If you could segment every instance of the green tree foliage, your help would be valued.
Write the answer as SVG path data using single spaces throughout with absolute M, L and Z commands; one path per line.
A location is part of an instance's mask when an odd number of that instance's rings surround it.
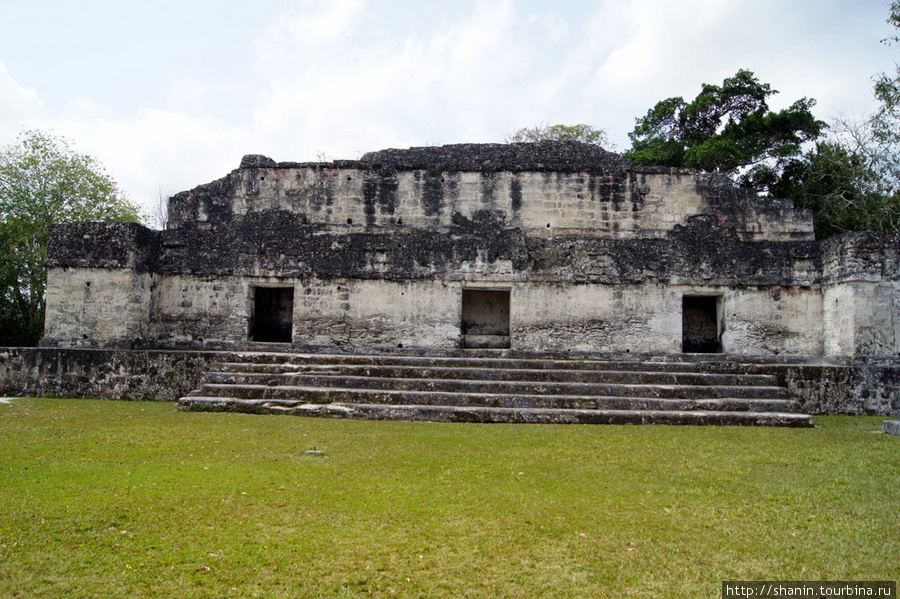
M 875 77 L 874 94 L 879 106 L 878 110 L 865 120 L 857 121 L 839 117 L 832 126 L 829 141 L 820 143 L 784 172 L 784 176 L 772 189 L 772 194 L 793 199 L 796 206 L 814 210 L 817 237 L 825 238 L 842 232 L 864 230 L 891 232 L 900 232 L 900 66 L 891 75 L 883 73 Z M 887 23 L 900 29 L 900 1 L 893 1 Z M 896 36 L 883 41 L 890 44 L 899 40 Z
M 629 134 L 633 147 L 624 155 L 637 164 L 682 167 L 721 172 L 738 177 L 744 185 L 766 184 L 779 174 L 785 166 L 802 154 L 802 144 L 817 139 L 827 125 L 811 115 L 815 100 L 804 98 L 793 103 L 789 108 L 776 112 L 769 110 L 767 99 L 778 92 L 757 79 L 751 71 L 741 69 L 734 77 L 726 78 L 721 86 L 704 84 L 699 95 L 689 103 L 679 96 L 660 101 L 641 118 L 636 119 L 636 128 Z
M 46 274 L 45 261 L 49 226 L 54 223 L 84 221 L 139 221 L 138 209 L 120 193 L 115 182 L 94 158 L 74 151 L 67 140 L 39 131 L 26 131 L 16 141 L 0 151 L 0 345 L 38 345 L 42 334 L 45 302 Z
M 506 137 L 507 143 L 551 141 L 573 141 L 600 146 L 607 144 L 607 137 L 605 131 L 586 124 L 568 125 L 551 125 L 541 124 L 534 127 L 521 128 Z
M 891 182 L 891 187 L 896 191 L 900 182 L 900 66 L 897 66 L 892 76 L 882 72 L 875 78 L 874 95 L 879 104 L 879 108 L 869 120 L 870 134 L 863 145 L 874 159 L 875 168 L 883 177 Z M 887 22 L 896 28 L 900 28 L 900 1 L 893 1 Z M 895 36 L 883 41 L 889 43 L 900 41 L 900 37 Z
M 770 187 L 772 195 L 792 199 L 796 207 L 813 210 L 817 238 L 824 239 L 847 231 L 900 231 L 900 198 L 887 183 L 877 166 L 878 157 L 869 155 L 855 135 L 818 142 L 814 149 L 786 167 L 782 177 Z
M 881 105 L 873 118 L 876 131 L 881 135 L 896 138 L 900 133 L 896 127 L 890 127 L 891 123 L 895 125 L 900 117 L 900 64 L 895 69 L 894 74 L 881 73 L 875 79 L 875 97 Z M 891 10 L 887 22 L 895 28 L 900 30 L 900 1 L 895 0 L 891 5 Z M 881 41 L 888 44 L 900 41 L 900 37 L 896 35 Z

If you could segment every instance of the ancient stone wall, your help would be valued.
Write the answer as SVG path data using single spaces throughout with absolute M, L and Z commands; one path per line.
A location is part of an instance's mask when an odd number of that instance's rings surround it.
M 264 157 L 246 157 L 239 170 L 220 180 L 173 197 L 170 204 L 170 229 L 206 228 L 254 213 L 279 212 L 300 216 L 302 221 L 352 231 L 380 228 L 442 229 L 450 227 L 460 218 L 471 220 L 486 212 L 502 215 L 506 225 L 524 230 L 530 235 L 587 235 L 592 237 L 635 238 L 661 237 L 690 217 L 712 213 L 745 240 L 813 239 L 810 214 L 794 209 L 790 202 L 771 199 L 761 203 L 752 191 L 736 189 L 724 179 L 687 170 L 634 167 L 614 154 L 576 144 L 557 144 L 541 148 L 541 144 L 482 144 L 379 152 L 365 156 L 362 160 L 320 164 L 276 163 Z
M 812 414 L 831 414 L 900 416 L 900 366 L 894 360 L 859 360 L 847 365 L 835 364 L 790 364 L 769 366 L 764 370 L 778 376 L 780 383 L 787 387 L 792 397 L 798 399 L 804 412 Z
M 693 350 L 697 334 L 708 351 L 765 356 L 896 356 L 898 351 L 898 242 L 890 236 L 847 236 L 822 244 L 813 241 L 811 216 L 785 201 L 762 198 L 719 177 L 678 169 L 642 169 L 598 148 L 576 144 L 488 144 L 378 151 L 359 160 L 319 164 L 278 163 L 261 156 L 246 157 L 239 169 L 219 180 L 172 197 L 166 231 L 150 231 L 138 225 L 86 223 L 54 227 L 49 250 L 48 316 L 44 345 L 57 347 L 240 348 L 272 340 L 296 347 L 373 351 L 410 347 L 443 351 L 471 344 L 531 351 L 674 353 Z M 496 298 L 503 304 L 491 315 L 483 298 Z M 686 301 L 695 315 L 686 321 Z
M 137 400 L 142 401 L 174 401 L 198 387 L 201 375 L 214 361 L 227 359 L 227 354 L 209 352 L 116 350 L 104 349 L 6 348 L 0 348 L 0 395 L 17 396 Z
M 494 355 L 554 354 L 565 356 L 706 360 L 704 352 L 719 352 L 730 367 L 775 373 L 809 413 L 897 413 L 900 377 L 900 235 L 847 234 L 820 244 L 814 241 L 811 215 L 786 201 L 760 197 L 717 176 L 678 169 L 640 168 L 594 146 L 563 144 L 464 145 L 375 152 L 357 160 L 318 164 L 279 163 L 261 156 L 246 156 L 239 168 L 223 178 L 171 197 L 169 227 L 161 232 L 126 223 L 83 223 L 54 226 L 50 234 L 45 348 L 0 350 L 0 393 L 173 400 L 193 389 L 210 362 L 250 349 L 462 355 L 487 349 Z
M 867 233 L 851 233 L 830 239 L 823 243 L 823 342 L 826 355 L 851 355 L 895 358 L 900 355 L 900 235 L 891 235 Z
M 257 231 L 275 231 L 238 222 L 221 236 L 196 237 L 189 253 L 160 244 L 157 271 L 150 273 L 120 268 L 74 268 L 55 255 L 52 260 L 46 345 L 145 347 L 239 347 L 250 339 L 253 289 L 260 286 L 291 287 L 294 295 L 293 339 L 297 345 L 355 347 L 362 351 L 394 346 L 451 347 L 459 344 L 462 290 L 492 284 L 511 293 L 511 338 L 519 349 L 564 349 L 651 352 L 680 351 L 682 294 L 723 297 L 722 332 L 723 352 L 821 354 L 821 300 L 817 289 L 817 246 L 811 242 L 742 242 L 721 231 L 677 230 L 664 239 L 648 241 L 545 237 L 528 239 L 515 229 L 475 223 L 455 225 L 450 234 L 421 232 L 398 234 L 317 232 L 301 242 L 288 231 L 269 237 L 266 253 L 227 254 L 225 245 L 252 248 Z M 65 229 L 85 247 L 90 239 L 72 226 Z M 278 214 L 266 213 L 275 222 Z
M 134 347 L 136 340 L 147 338 L 151 334 L 150 315 L 155 275 L 148 273 L 141 273 L 125 268 L 51 268 L 48 273 L 47 300 L 44 344 L 55 345 L 58 339 L 68 347 Z

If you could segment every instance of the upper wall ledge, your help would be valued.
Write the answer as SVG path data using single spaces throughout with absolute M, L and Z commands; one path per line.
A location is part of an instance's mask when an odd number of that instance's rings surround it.
M 695 172 L 689 169 L 665 167 L 640 167 L 619 155 L 595 145 L 573 142 L 538 142 L 534 143 L 489 144 L 459 144 L 398 149 L 386 149 L 365 154 L 358 160 L 337 160 L 330 162 L 277 162 L 263 155 L 246 155 L 241 162 L 240 168 L 277 168 L 281 169 L 302 167 L 371 169 L 376 168 L 392 168 L 398 170 L 485 171 L 603 171 L 628 169 L 639 172 L 671 174 Z

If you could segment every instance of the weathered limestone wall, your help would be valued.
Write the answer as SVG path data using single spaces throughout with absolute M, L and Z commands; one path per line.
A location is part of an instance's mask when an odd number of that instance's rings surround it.
M 210 352 L 113 350 L 107 349 L 4 348 L 0 348 L 0 395 L 19 396 L 137 400 L 144 401 L 175 401 L 199 386 L 201 376 L 213 362 L 226 359 L 228 354 Z
M 881 357 L 900 356 L 900 345 L 894 325 L 898 321 L 900 301 L 900 288 L 895 284 L 880 282 L 846 281 L 823 287 L 823 299 L 827 316 L 823 327 L 825 339 L 825 355 L 836 356 L 851 355 Z
M 716 286 L 616 285 L 556 285 L 524 285 L 513 289 L 513 347 L 536 349 L 542 347 L 557 351 L 669 354 L 682 352 L 682 295 L 716 296 L 721 298 L 720 331 L 723 352 L 740 355 L 817 355 L 821 353 L 821 337 L 817 327 L 821 317 L 821 300 L 815 290 L 780 288 L 762 290 L 755 288 L 728 288 Z
M 118 225 L 77 224 L 57 227 L 49 259 L 53 299 L 44 342 L 48 346 L 246 348 L 251 338 L 255 286 L 293 288 L 293 342 L 298 346 L 379 350 L 390 347 L 448 348 L 460 346 L 462 289 L 494 285 L 511 291 L 511 347 L 531 351 L 569 348 L 573 351 L 679 352 L 681 347 L 681 294 L 722 296 L 722 351 L 764 355 L 780 353 L 815 355 L 821 353 L 821 309 L 818 293 L 820 262 L 818 245 L 812 241 L 756 242 L 738 240 L 734 230 L 707 216 L 692 218 L 660 239 L 614 239 L 579 236 L 526 236 L 490 211 L 468 219 L 458 215 L 447 231 L 339 232 L 303 223 L 290 213 L 268 211 L 217 224 L 215 230 L 185 229 L 146 233 L 140 241 L 132 234 L 133 247 L 120 244 L 118 256 L 138 256 L 142 259 L 115 260 L 103 254 Z M 88 283 L 102 295 L 102 306 L 88 301 Z
M 403 347 L 444 348 L 459 345 L 461 289 L 490 284 L 511 290 L 511 335 L 514 348 L 532 351 L 569 348 L 573 351 L 679 352 L 681 347 L 681 294 L 722 296 L 722 350 L 737 354 L 821 354 L 821 301 L 818 289 L 817 246 L 814 242 L 743 242 L 707 220 L 692 221 L 660 240 L 608 240 L 558 236 L 527 238 L 493 220 L 457 223 L 449 231 L 336 235 L 328 231 L 307 231 L 305 238 L 292 228 L 279 229 L 278 213 L 268 213 L 258 225 L 241 220 L 215 234 L 185 238 L 186 232 L 161 232 L 153 273 L 115 268 L 72 268 L 64 253 L 51 253 L 52 315 L 48 317 L 45 346 L 242 347 L 249 343 L 253 287 L 271 285 L 294 288 L 294 340 L 297 345 L 369 348 Z M 89 254 L 109 236 L 71 224 L 60 230 Z M 86 301 L 87 282 L 104 293 L 101 306 Z M 270 234 L 261 251 L 255 239 L 262 231 Z M 273 257 L 279 261 L 277 270 L 264 266 Z M 228 247 L 248 250 L 228 254 Z
M 248 320 L 251 312 L 250 299 L 250 283 L 248 277 L 224 277 L 209 275 L 179 274 L 175 275 L 160 275 L 153 291 L 153 308 L 151 312 L 147 338 L 150 343 L 163 347 L 205 347 L 211 340 L 213 347 L 231 346 L 247 342 L 248 336 Z M 263 283 L 269 279 L 259 279 Z
M 383 351 L 395 348 L 420 348 L 424 350 L 453 350 L 460 346 L 461 303 L 464 289 L 508 290 L 510 294 L 510 332 L 513 348 L 523 351 L 669 353 L 681 353 L 682 294 L 721 296 L 722 351 L 736 355 L 821 355 L 821 335 L 816 326 L 821 320 L 821 296 L 813 290 L 792 288 L 763 289 L 699 286 L 576 284 L 473 280 L 440 281 L 416 280 L 278 279 L 278 285 L 294 289 L 293 341 L 296 348 L 333 348 L 343 351 Z M 161 278 L 155 291 L 160 297 L 144 345 L 163 347 L 241 348 L 248 345 L 253 286 L 273 284 L 271 279 L 236 277 L 221 281 L 204 277 L 181 276 Z
M 821 335 L 816 325 L 821 322 L 821 298 L 815 291 L 799 289 L 760 290 L 755 288 L 730 289 L 710 286 L 682 288 L 663 285 L 543 284 L 464 281 L 305 281 L 301 286 L 303 290 L 295 304 L 295 338 L 299 344 L 369 351 L 397 347 L 432 349 L 459 348 L 462 289 L 508 290 L 510 294 L 510 333 L 512 347 L 522 351 L 597 352 L 651 354 L 681 353 L 682 338 L 682 295 L 721 295 L 724 313 L 722 319 L 722 351 L 735 355 L 821 355 Z
M 791 396 L 800 401 L 802 411 L 811 414 L 836 414 L 900 416 L 900 366 L 895 361 L 855 360 L 847 365 L 829 365 L 805 364 L 770 366 L 763 370 L 778 375 L 780 383 L 786 386 Z
M 150 311 L 153 302 L 151 296 L 154 283 L 154 274 L 140 273 L 128 268 L 81 268 L 57 267 L 49 269 L 46 302 L 45 342 L 50 345 L 62 340 L 68 347 L 132 347 L 150 334 Z
M 775 287 L 762 289 L 751 287 L 721 289 L 723 310 L 722 352 L 755 355 L 783 355 L 816 356 L 822 354 L 822 298 L 819 290 L 806 287 Z
M 399 168 L 375 163 L 347 162 L 331 164 L 277 164 L 259 156 L 255 166 L 250 162 L 224 179 L 173 197 L 170 228 L 201 227 L 222 219 L 278 210 L 302 216 L 307 222 L 352 231 L 375 227 L 433 229 L 449 228 L 457 217 L 472 219 L 485 210 L 503 215 L 506 224 L 537 235 L 572 234 L 619 238 L 662 237 L 676 225 L 685 224 L 691 216 L 714 213 L 745 240 L 813 239 L 810 215 L 779 199 L 760 202 L 752 192 L 733 188 L 712 176 L 676 169 L 643 169 L 616 163 L 602 169 L 586 163 L 590 170 L 560 172 L 540 169 L 536 172 L 482 167 L 469 172 L 439 168 Z
M 900 355 L 900 236 L 868 233 L 852 233 L 830 239 L 823 243 L 823 342 L 825 355 L 846 355 L 895 358 Z
M 135 223 L 88 223 L 52 227 L 48 247 L 48 278 L 44 344 L 71 347 L 136 347 L 149 335 L 155 276 L 154 269 L 159 240 L 158 233 Z
M 552 351 L 644 353 L 675 353 L 681 351 L 681 296 L 665 285 L 635 285 L 569 284 L 520 285 L 512 290 L 512 347 L 535 348 L 544 347 Z
M 298 285 L 300 291 L 295 296 L 295 340 L 301 344 L 347 349 L 380 350 L 391 348 L 453 349 L 459 347 L 461 293 L 459 284 L 432 280 L 418 281 L 389 281 L 377 280 L 337 280 L 333 281 L 307 280 Z

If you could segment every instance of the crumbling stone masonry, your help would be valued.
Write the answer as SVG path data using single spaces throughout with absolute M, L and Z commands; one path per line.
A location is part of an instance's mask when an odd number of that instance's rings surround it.
M 681 169 L 639 167 L 597 147 L 573 143 L 532 144 L 473 144 L 373 152 L 358 160 L 323 163 L 279 163 L 262 156 L 245 156 L 239 168 L 221 179 L 171 197 L 167 230 L 153 231 L 136 224 L 82 223 L 56 226 L 51 232 L 45 346 L 56 348 L 195 349 L 235 350 L 264 347 L 351 352 L 458 352 L 488 348 L 513 352 L 668 356 L 685 353 L 723 354 L 744 359 L 842 363 L 864 361 L 892 368 L 900 352 L 900 235 L 848 234 L 820 243 L 814 240 L 811 214 L 782 199 L 762 198 L 718 176 Z

